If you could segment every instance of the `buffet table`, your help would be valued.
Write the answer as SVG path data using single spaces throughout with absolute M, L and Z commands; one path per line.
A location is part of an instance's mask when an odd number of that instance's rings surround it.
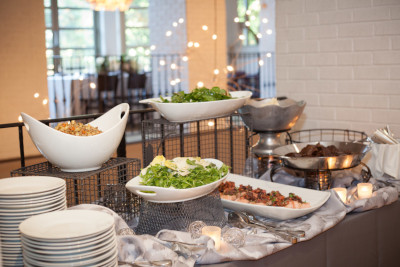
M 346 215 L 345 219 L 330 229 L 307 241 L 301 242 L 256 261 L 236 261 L 201 266 L 250 266 L 271 266 L 275 267 L 298 266 L 316 267 L 331 266 L 339 266 L 343 267 L 350 266 L 399 266 L 399 255 L 400 245 L 398 241 L 400 240 L 400 201 L 394 203 L 374 210 L 358 213 L 350 213 Z

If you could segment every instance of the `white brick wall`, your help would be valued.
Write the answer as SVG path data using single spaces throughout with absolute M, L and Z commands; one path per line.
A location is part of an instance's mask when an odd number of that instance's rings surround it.
M 298 129 L 327 128 L 343 128 L 364 131 L 368 134 L 388 123 L 400 138 L 400 0 L 276 0 L 277 34 L 277 95 L 306 101 L 307 105 L 303 115 L 294 128 Z

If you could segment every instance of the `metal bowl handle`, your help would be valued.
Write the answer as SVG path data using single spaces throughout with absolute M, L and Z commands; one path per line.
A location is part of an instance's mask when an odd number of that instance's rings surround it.
M 360 161 L 360 165 L 361 165 L 366 168 L 364 169 L 362 169 L 361 173 L 361 177 L 363 181 L 363 182 L 367 183 L 370 179 L 371 177 L 372 179 L 372 174 L 370 169 L 365 163 L 361 162 Z

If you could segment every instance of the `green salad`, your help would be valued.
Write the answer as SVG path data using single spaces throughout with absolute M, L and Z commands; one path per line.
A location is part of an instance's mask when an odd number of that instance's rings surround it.
M 210 89 L 209 89 L 205 87 L 201 88 L 197 88 L 192 91 L 193 92 L 187 93 L 183 91 L 178 92 L 173 94 L 170 100 L 160 97 L 163 103 L 179 103 L 202 102 L 215 101 L 219 100 L 232 99 L 232 98 L 229 93 L 223 89 L 222 89 L 218 87 L 214 87 Z
M 142 179 L 141 185 L 163 187 L 168 188 L 183 189 L 196 187 L 208 184 L 216 181 L 228 174 L 229 170 L 228 166 L 224 164 L 219 168 L 213 163 L 209 162 L 197 157 L 178 157 L 171 160 L 167 160 L 162 156 L 157 156 L 148 167 L 142 170 L 140 176 Z

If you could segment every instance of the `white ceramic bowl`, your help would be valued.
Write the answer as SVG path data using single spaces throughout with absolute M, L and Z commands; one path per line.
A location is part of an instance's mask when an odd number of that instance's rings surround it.
M 215 189 L 228 177 L 229 173 L 218 180 L 211 183 L 196 187 L 184 189 L 167 188 L 154 186 L 141 185 L 142 179 L 140 176 L 138 176 L 132 179 L 126 184 L 126 188 L 133 193 L 141 197 L 146 200 L 151 202 L 162 203 L 170 203 L 186 201 L 198 198 L 203 196 L 211 192 Z M 219 169 L 223 163 L 216 159 L 206 159 L 204 160 L 214 163 Z M 153 193 L 142 192 L 144 191 L 152 191 Z
M 78 172 L 95 170 L 100 168 L 103 163 L 110 159 L 120 143 L 124 133 L 129 113 L 129 105 L 125 103 L 116 106 L 112 109 L 95 120 L 88 123 L 92 126 L 97 127 L 103 132 L 100 134 L 92 136 L 76 136 L 64 133 L 54 129 L 33 118 L 25 113 L 21 113 L 25 126 L 33 142 L 44 157 L 53 164 L 61 168 L 62 171 L 69 172 Z
M 149 104 L 168 120 L 172 122 L 183 122 L 207 119 L 212 118 L 221 117 L 229 115 L 242 106 L 249 100 L 253 92 L 249 91 L 234 91 L 230 93 L 233 99 L 203 102 L 183 103 L 162 103 L 160 98 L 154 98 L 142 100 L 139 102 Z M 166 99 L 170 100 L 170 96 L 165 98 Z

